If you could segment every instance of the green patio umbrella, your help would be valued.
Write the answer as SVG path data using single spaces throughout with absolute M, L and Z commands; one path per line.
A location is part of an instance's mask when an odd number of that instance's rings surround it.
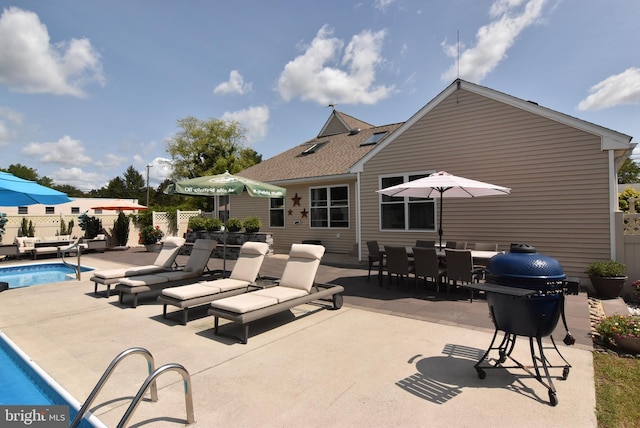
M 164 191 L 165 194 L 178 194 L 190 196 L 221 196 L 242 194 L 245 190 L 251 197 L 275 198 L 286 197 L 286 189 L 275 185 L 230 174 L 227 170 L 225 173 L 216 175 L 199 177 L 174 183 L 168 186 Z M 226 226 L 224 232 L 225 239 L 223 253 L 223 270 L 226 274 Z

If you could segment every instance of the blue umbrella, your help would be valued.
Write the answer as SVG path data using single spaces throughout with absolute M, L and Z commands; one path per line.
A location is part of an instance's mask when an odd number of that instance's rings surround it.
M 73 201 L 64 193 L 41 185 L 35 182 L 19 178 L 9 173 L 0 171 L 0 206 L 26 206 L 35 204 L 54 205 Z

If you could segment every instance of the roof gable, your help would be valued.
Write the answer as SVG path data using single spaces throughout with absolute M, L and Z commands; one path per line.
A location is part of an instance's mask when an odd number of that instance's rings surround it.
M 334 109 L 323 127 L 317 137 L 320 138 L 340 134 L 354 130 L 371 128 L 373 125 L 367 123 L 338 111 Z
M 544 107 L 532 102 L 523 100 L 494 90 L 459 79 L 457 79 L 415 114 L 388 138 L 379 144 L 352 167 L 351 172 L 362 172 L 364 164 L 416 123 L 452 94 L 459 90 L 466 90 L 497 101 L 532 113 L 600 137 L 602 142 L 602 150 L 620 150 L 627 151 L 636 146 L 630 142 L 632 137 Z

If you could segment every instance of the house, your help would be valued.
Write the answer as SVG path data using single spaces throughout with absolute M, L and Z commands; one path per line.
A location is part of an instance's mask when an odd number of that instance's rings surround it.
M 366 259 L 366 241 L 377 240 L 383 244 L 410 245 L 418 239 L 437 239 L 437 200 L 384 199 L 376 190 L 439 171 L 512 188 L 510 196 L 462 199 L 445 199 L 443 217 L 444 240 L 475 242 L 498 242 L 500 250 L 508 250 L 511 243 L 527 243 L 536 247 L 538 252 L 559 259 L 567 276 L 584 277 L 584 266 L 596 259 L 619 259 L 623 253 L 622 217 L 617 204 L 617 170 L 635 147 L 629 136 L 482 86 L 458 79 L 449 86 L 404 123 L 376 127 L 334 109 L 317 137 L 238 173 L 243 176 L 287 187 L 287 199 L 262 201 L 244 195 L 232 201 L 231 216 L 259 215 L 264 220 L 262 231 L 272 234 L 276 252 L 287 252 L 291 243 L 307 240 L 321 240 L 329 252 L 354 254 Z

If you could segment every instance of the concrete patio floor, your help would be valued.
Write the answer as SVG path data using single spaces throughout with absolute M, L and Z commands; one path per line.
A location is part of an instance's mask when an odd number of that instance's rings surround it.
M 480 380 L 473 366 L 490 344 L 493 330 L 486 301 L 479 299 L 470 304 L 466 293 L 435 295 L 434 291 L 416 290 L 411 280 L 408 289 L 379 287 L 374 276 L 368 283 L 366 266 L 343 255 L 326 255 L 317 275 L 318 281 L 336 283 L 345 286 L 344 305 L 341 310 L 328 310 L 321 304 L 304 305 L 252 325 L 246 346 L 229 337 L 213 335 L 213 318 L 206 316 L 206 309 L 193 310 L 187 327 L 163 316 L 154 294 L 141 299 L 137 308 L 119 304 L 115 294 L 108 298 L 94 295 L 89 273 L 82 274 L 82 280 L 8 290 L 0 294 L 0 329 L 81 403 L 85 399 L 114 356 L 130 347 L 144 347 L 153 353 L 157 367 L 169 363 L 180 363 L 191 375 L 196 426 L 255 427 L 316 427 L 441 426 L 596 427 L 595 400 L 587 294 L 567 296 L 567 322 L 578 344 L 570 348 L 562 343 L 565 332 L 560 321 L 554 334 L 559 349 L 572 366 L 567 380 L 560 380 L 561 368 L 552 368 L 559 405 L 549 406 L 547 388 L 522 369 L 488 370 L 486 378 Z M 147 374 L 144 358 L 133 356 L 123 361 L 98 397 L 91 411 L 108 426 L 116 426 Z M 142 401 L 134 414 L 129 426 L 182 427 L 186 418 L 182 378 L 173 372 L 159 376 L 159 402 Z M 156 256 L 135 248 L 128 250 L 82 255 L 82 265 L 103 269 L 129 264 L 149 264 Z M 260 273 L 279 277 L 287 256 L 268 256 Z M 527 339 L 520 338 L 512 355 L 526 365 L 531 362 Z M 555 367 L 562 362 L 551 348 L 544 352 Z M 222 324 L 221 331 L 239 335 L 238 327 Z M 220 269 L 223 261 L 211 258 L 209 269 Z

